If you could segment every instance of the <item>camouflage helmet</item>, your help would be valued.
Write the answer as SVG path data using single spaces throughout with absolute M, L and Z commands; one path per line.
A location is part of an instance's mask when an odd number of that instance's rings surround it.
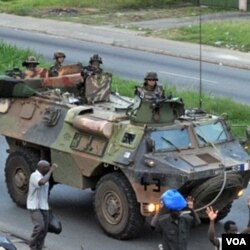
M 158 77 L 156 72 L 149 72 L 147 73 L 146 74 L 144 79 L 145 81 L 148 80 L 153 80 L 158 81 Z
M 64 54 L 62 51 L 58 51 L 54 53 L 54 58 L 52 59 L 56 59 L 60 57 L 66 58 L 65 52 Z
M 37 57 L 31 56 L 29 56 L 24 62 L 23 60 L 22 66 L 26 66 L 31 64 L 38 65 L 39 63 L 36 58 Z
M 101 64 L 102 64 L 102 58 L 97 54 L 95 54 L 90 58 L 89 63 L 92 64 L 92 62 L 97 61 Z

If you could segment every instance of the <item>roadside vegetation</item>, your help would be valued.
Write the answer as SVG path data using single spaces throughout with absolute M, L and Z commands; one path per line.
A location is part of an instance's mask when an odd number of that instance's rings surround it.
M 126 28 L 135 30 L 139 30 L 141 35 L 157 37 L 162 38 L 196 43 L 200 43 L 200 26 L 197 18 L 197 24 L 180 28 L 164 30 L 156 30 L 144 29 L 139 26 L 128 24 L 134 22 L 164 18 L 171 18 L 186 17 L 204 15 L 209 13 L 230 11 L 232 9 L 225 9 L 220 7 L 214 8 L 209 7 L 201 8 L 198 6 L 199 0 L 193 0 L 186 1 L 182 0 L 84 0 L 86 1 L 73 0 L 0 0 L 0 12 L 5 12 L 20 15 L 29 16 L 81 23 L 91 25 L 111 25 L 120 28 Z M 223 21 L 203 22 L 201 26 L 201 30 L 202 44 L 248 52 L 250 51 L 250 45 L 249 20 L 241 21 Z
M 87 0 L 83 1 L 73 0 L 13 0 L 0 0 L 0 11 L 20 15 L 54 19 L 58 20 L 75 22 L 93 25 L 120 25 L 128 22 L 132 22 L 162 18 L 192 16 L 198 16 L 200 12 L 197 0 L 191 0 L 187 1 L 181 0 Z M 210 13 L 212 12 L 225 11 L 221 8 L 205 8 L 203 13 Z
M 1 54 L 0 61 L 0 74 L 2 74 L 7 70 L 15 68 L 19 68 L 22 69 L 22 62 L 27 59 L 27 57 L 34 54 L 42 67 L 47 67 L 49 64 L 45 61 L 41 55 L 39 55 L 33 51 L 29 50 L 23 50 L 19 49 L 15 46 L 10 45 L 0 41 L 0 56 Z
M 233 133 L 239 138 L 243 138 L 245 136 L 244 132 L 247 125 L 250 125 L 250 107 L 246 105 L 240 104 L 233 101 L 228 98 L 220 98 L 216 97 L 211 93 L 204 93 L 202 96 L 202 108 L 208 112 L 214 114 L 219 115 L 223 115 L 228 117 L 229 124 L 231 124 Z M 47 67 L 51 64 L 49 62 L 45 61 L 43 57 L 30 50 L 21 50 L 14 46 L 8 45 L 0 41 L 0 74 L 4 74 L 5 70 L 13 69 L 13 67 L 18 67 L 22 70 L 22 61 L 26 59 L 30 55 L 35 55 L 40 62 L 40 67 Z M 189 91 L 177 90 L 176 88 L 168 86 L 168 82 L 162 83 L 166 86 L 165 89 L 166 95 L 172 93 L 172 95 L 180 97 L 184 100 L 185 106 L 188 109 L 194 108 L 199 106 L 199 102 L 200 98 L 199 94 L 197 90 Z M 112 85 L 112 90 L 122 95 L 133 97 L 134 93 L 135 86 L 141 85 L 141 82 L 131 81 L 122 79 L 114 75 Z
M 204 23 L 200 26 L 197 20 L 197 25 L 187 26 L 189 27 L 183 27 L 176 29 L 162 30 L 158 31 L 148 30 L 146 33 L 147 36 L 151 36 L 163 38 L 188 42 L 199 43 L 201 37 L 201 43 L 207 45 L 237 50 L 244 52 L 250 52 L 250 32 L 249 34 L 250 20 L 234 20 L 232 21 L 215 21 L 208 23 Z

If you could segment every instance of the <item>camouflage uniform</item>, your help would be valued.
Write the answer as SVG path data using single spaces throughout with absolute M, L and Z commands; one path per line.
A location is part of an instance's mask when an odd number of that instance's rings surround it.
M 37 74 L 37 70 L 36 66 L 40 64 L 39 63 L 35 57 L 33 56 L 29 56 L 24 62 L 23 60 L 22 66 L 26 67 L 25 71 L 24 72 L 24 77 L 27 78 L 32 78 L 36 76 Z
M 57 51 L 59 52 L 55 52 L 54 55 L 55 64 L 49 68 L 49 76 L 52 77 L 58 76 L 60 68 L 62 67 L 62 62 L 61 64 L 58 60 L 58 58 L 62 57 L 65 58 L 66 56 L 63 52 Z
M 143 86 L 141 87 L 136 87 L 135 94 L 136 95 L 143 99 L 151 100 L 160 99 L 164 99 L 165 97 L 165 95 L 163 87 L 161 85 L 157 85 L 158 78 L 156 73 L 154 72 L 150 72 L 148 73 L 147 73 L 144 79 L 145 80 Z M 147 80 L 154 80 L 156 81 L 154 87 L 149 86 L 147 82 Z
M 94 61 L 95 62 L 99 62 L 97 63 L 102 64 L 102 59 L 98 54 L 94 54 L 90 59 L 89 61 L 89 65 L 84 67 L 83 66 L 82 75 L 85 76 L 86 76 L 94 74 L 102 74 L 103 70 L 103 69 L 99 67 L 97 68 L 93 66 Z

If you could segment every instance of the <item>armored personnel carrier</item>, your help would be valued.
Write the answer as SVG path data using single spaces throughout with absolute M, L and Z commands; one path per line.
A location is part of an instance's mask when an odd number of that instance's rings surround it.
M 117 239 L 128 239 L 137 236 L 141 231 L 146 217 L 151 215 L 158 209 L 159 199 L 162 193 L 171 187 L 177 189 L 185 196 L 192 195 L 195 199 L 195 205 L 202 219 L 207 219 L 203 208 L 210 204 L 219 210 L 219 220 L 227 215 L 233 201 L 239 197 L 247 186 L 250 178 L 249 157 L 237 140 L 233 138 L 228 125 L 222 117 L 207 114 L 199 110 L 185 110 L 183 101 L 178 98 L 159 100 L 145 100 L 138 97 L 133 100 L 111 93 L 111 75 L 105 73 L 98 76 L 88 76 L 84 82 L 79 75 L 61 76 L 49 79 L 28 79 L 22 80 L 4 76 L 0 78 L 0 134 L 4 136 L 9 146 L 5 170 L 6 184 L 12 200 L 19 206 L 26 206 L 29 176 L 34 170 L 39 159 L 45 159 L 60 165 L 53 174 L 52 184 L 63 184 L 82 189 L 92 188 L 95 192 L 94 207 L 98 222 L 106 234 Z M 62 86 L 77 90 L 76 86 L 83 86 L 77 98 L 61 89 Z

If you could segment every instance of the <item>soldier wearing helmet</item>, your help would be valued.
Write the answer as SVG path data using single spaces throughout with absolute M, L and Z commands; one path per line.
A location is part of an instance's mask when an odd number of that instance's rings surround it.
M 66 56 L 63 52 L 59 51 L 58 51 L 54 53 L 54 57 L 53 58 L 55 61 L 54 65 L 50 67 L 49 72 L 49 76 L 52 77 L 58 76 L 58 73 L 60 69 L 61 68 L 65 58 L 66 58 Z
M 142 87 L 136 87 L 135 94 L 141 98 L 151 100 L 160 99 L 164 99 L 165 97 L 163 86 L 157 85 L 158 77 L 156 72 L 147 72 L 144 79 L 144 83 Z
M 94 54 L 90 59 L 89 61 L 89 65 L 84 67 L 83 66 L 82 74 L 84 77 L 92 74 L 101 74 L 103 71 L 101 67 L 100 69 L 100 64 L 102 64 L 102 59 L 98 54 Z
M 22 66 L 26 68 L 24 72 L 24 77 L 27 78 L 31 78 L 36 76 L 38 71 L 37 66 L 38 64 L 39 66 L 39 63 L 36 58 L 37 57 L 31 56 L 29 56 L 24 62 L 23 60 Z

